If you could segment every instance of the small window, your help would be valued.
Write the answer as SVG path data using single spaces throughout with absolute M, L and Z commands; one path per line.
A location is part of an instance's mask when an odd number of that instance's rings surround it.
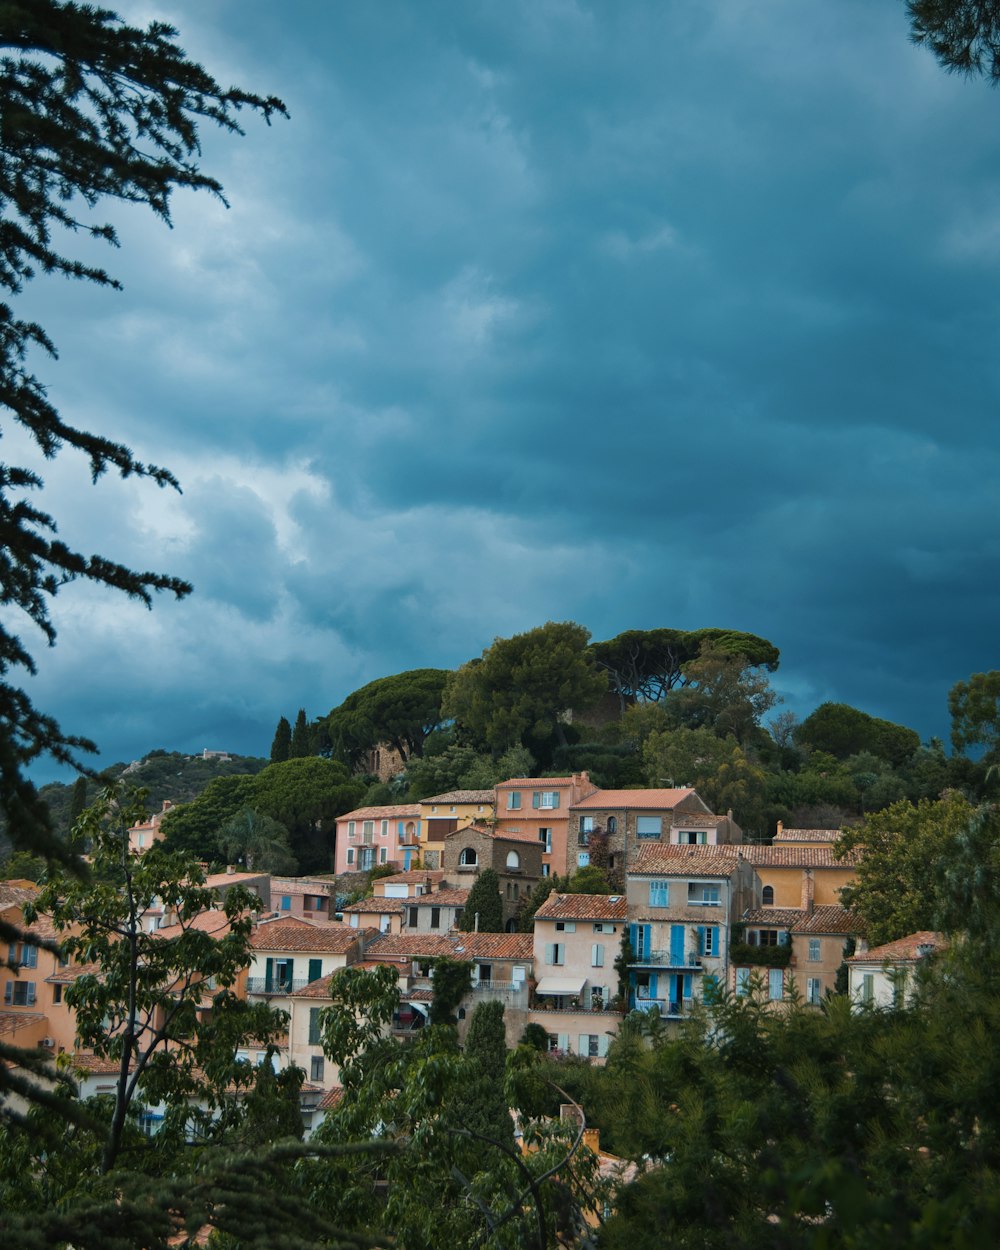
M 654 880 L 649 882 L 649 907 L 665 907 L 669 906 L 669 882 L 660 880 Z
M 771 968 L 769 971 L 768 985 L 769 997 L 772 1001 L 777 1001 L 783 999 L 783 984 L 784 974 L 782 968 Z
M 283 911 L 287 911 L 291 910 L 291 896 L 283 895 L 280 898 L 280 909 Z
M 558 808 L 559 804 L 559 796 L 558 792 L 534 792 L 532 798 L 533 808 L 549 810 Z
M 807 1002 L 812 1005 L 820 1005 L 821 983 L 819 978 L 815 977 L 811 977 L 807 979 Z
M 408 907 L 408 926 L 412 928 L 418 928 L 418 921 L 419 909 L 414 906 Z
M 659 838 L 662 833 L 662 818 L 658 816 L 652 817 L 637 817 L 636 830 L 637 837 L 642 838 Z
M 385 845 L 379 848 L 379 863 L 383 864 L 387 863 L 387 853 L 388 849 Z
M 774 903 L 774 890 L 772 886 L 768 885 L 763 887 L 762 894 L 762 906 L 772 906 Z
M 374 832 L 374 820 L 367 820 L 363 822 L 362 830 L 363 828 L 363 834 L 367 837 L 371 837 Z
M 356 822 L 352 820 L 348 822 L 348 836 L 352 838 L 356 837 Z
M 737 996 L 745 996 L 749 994 L 750 968 L 737 968 L 735 971 L 735 991 Z
M 432 906 L 431 908 L 430 929 L 439 929 L 441 922 L 441 908 L 438 906 Z
M 465 866 L 476 866 L 478 863 L 478 856 L 475 849 L 466 847 L 461 853 L 459 861 L 460 865 Z
M 814 962 L 819 961 L 821 957 L 821 944 L 819 938 L 810 938 L 808 942 L 808 960 Z
M 589 852 L 579 852 L 577 856 L 577 867 L 581 868 L 589 866 L 590 862 L 590 856 Z
M 552 829 L 549 827 L 540 827 L 538 832 L 539 840 L 543 845 L 543 849 L 545 853 L 550 853 L 552 848 Z
M 323 1056 L 312 1056 L 310 1066 L 310 1077 L 313 1082 L 322 1082 L 324 1075 L 325 1061 Z
M 321 1042 L 320 1021 L 319 1020 L 321 1008 L 311 1008 L 309 1012 L 309 1029 L 308 1040 L 310 1045 L 319 1045 Z
M 62 995 L 63 987 L 60 983 L 53 986 L 53 1004 L 60 1004 L 62 1001 Z
M 606 823 L 607 833 L 610 834 L 615 834 L 617 831 L 617 819 L 613 816 L 609 816 Z
M 556 931 L 561 932 L 574 933 L 576 930 L 576 925 L 575 921 L 555 921 L 555 927 Z
M 380 826 L 380 836 L 387 836 L 388 834 L 389 824 L 388 819 L 382 819 Z
M 510 791 L 507 797 L 507 806 L 508 810 L 517 810 L 521 809 L 522 801 L 521 791 Z
M 580 818 L 580 833 L 589 833 L 594 832 L 595 826 L 594 818 L 590 816 L 585 816 Z
M 346 862 L 349 866 L 354 864 L 355 858 L 355 851 L 353 847 L 348 847 L 346 855 Z
M 592 951 L 591 966 L 599 968 L 604 966 L 604 944 L 596 943 L 592 945 Z
M 512 850 L 507 854 L 506 861 L 506 868 L 508 872 L 516 872 L 520 871 L 521 863 L 519 853 Z

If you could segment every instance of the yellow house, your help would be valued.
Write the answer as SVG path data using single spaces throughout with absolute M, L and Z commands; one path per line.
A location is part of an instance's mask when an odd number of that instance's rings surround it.
M 444 848 L 444 838 L 449 834 L 473 823 L 491 820 L 495 815 L 495 789 L 478 790 L 455 790 L 426 798 L 419 802 L 421 828 L 423 832 L 421 859 L 423 868 L 438 869 L 442 865 L 441 855 Z
M 841 904 L 841 889 L 855 881 L 856 854 L 849 854 L 842 859 L 835 858 L 832 843 L 790 844 L 782 843 L 769 846 L 746 844 L 738 848 L 754 868 L 761 882 L 761 904 L 766 907 L 793 908 Z

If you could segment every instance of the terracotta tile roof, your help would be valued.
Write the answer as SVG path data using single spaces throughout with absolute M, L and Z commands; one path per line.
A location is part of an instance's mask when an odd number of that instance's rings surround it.
M 536 911 L 536 919 L 566 919 L 622 921 L 627 920 L 627 901 L 624 895 L 560 894 L 553 892 Z
M 375 885 L 424 883 L 429 880 L 433 883 L 441 882 L 446 874 L 440 870 L 432 870 L 416 869 L 385 876 L 377 879 Z
M 366 960 L 376 960 L 384 955 L 394 959 L 403 956 L 418 960 L 443 956 L 460 959 L 492 958 L 499 959 L 530 959 L 533 951 L 533 934 L 510 934 L 453 932 L 447 935 L 416 933 L 393 935 L 382 935 L 366 949 Z
M 401 991 L 401 1001 L 409 1003 L 414 1002 L 428 1002 L 433 1001 L 433 989 L 417 988 L 408 990 Z
M 773 841 L 776 844 L 791 841 L 805 842 L 834 843 L 840 835 L 840 829 L 795 829 L 785 828 L 775 834 Z
M 370 896 L 347 905 L 340 909 L 341 914 L 378 914 L 382 915 L 395 914 L 402 914 L 406 904 L 414 900 L 402 898 L 387 898 L 383 896 Z
M 32 925 L 24 927 L 23 932 L 27 937 L 52 942 L 58 942 L 62 935 L 56 928 L 50 916 L 40 914 Z
M 671 788 L 669 789 L 636 789 L 598 790 L 570 807 L 572 811 L 608 808 L 617 808 L 667 810 L 674 808 L 679 802 L 695 793 L 692 788 Z
M 345 1092 L 343 1087 L 335 1086 L 326 1092 L 318 1104 L 318 1110 L 328 1111 L 334 1109 L 342 1100 Z
M 316 979 L 300 989 L 293 991 L 288 995 L 290 998 L 325 999 L 330 997 L 330 982 L 337 972 L 335 972 Z
M 859 914 L 839 905 L 817 905 L 811 914 L 805 914 L 792 931 L 798 934 L 833 934 L 854 935 L 865 934 L 866 926 Z
M 440 890 L 435 893 L 427 894 L 404 900 L 399 900 L 410 906 L 465 906 L 470 890 L 461 888 L 449 888 Z
M 224 872 L 208 875 L 205 880 L 205 888 L 213 888 L 217 889 L 237 884 L 242 884 L 246 885 L 263 880 L 269 880 L 270 874 L 263 872 Z
M 731 818 L 714 814 L 682 811 L 675 813 L 671 822 L 679 828 L 713 828 L 725 823 Z
M 120 1065 L 118 1061 L 109 1058 L 99 1057 L 89 1053 L 78 1052 L 70 1055 L 70 1066 L 82 1074 L 105 1075 L 117 1075 L 120 1070 Z
M 495 790 L 491 788 L 479 790 L 455 790 L 428 797 L 420 801 L 423 807 L 433 804 L 493 805 L 495 801 Z
M 880 964 L 884 963 L 915 962 L 923 957 L 919 948 L 928 947 L 932 953 L 946 948 L 949 943 L 942 933 L 931 931 L 921 931 L 850 957 L 847 962 L 854 964 L 869 963 Z
M 753 844 L 729 848 L 734 851 L 740 850 L 746 859 L 756 866 L 775 867 L 803 867 L 852 869 L 861 857 L 858 852 L 850 852 L 841 859 L 834 857 L 832 844 L 801 847 L 778 845 L 766 846 Z
M 176 938 L 186 931 L 195 930 L 207 933 L 216 936 L 222 936 L 230 930 L 231 922 L 224 911 L 212 909 L 200 913 L 183 924 L 177 923 L 160 927 L 152 931 L 150 936 L 166 939 Z
M 762 927 L 769 928 L 790 929 L 806 915 L 803 909 L 797 908 L 760 907 L 749 910 L 741 920 L 747 927 L 754 928 Z
M 532 787 L 540 789 L 549 788 L 560 788 L 572 785 L 573 781 L 573 776 L 561 776 L 563 777 L 527 778 L 513 778 L 497 783 L 496 789 L 511 787 Z
M 539 836 L 537 830 L 528 830 L 497 828 L 488 827 L 477 823 L 462 828 L 445 835 L 445 841 L 467 835 L 471 832 L 486 836 L 496 841 L 525 842 L 540 844 Z
M 5 909 L 14 906 L 21 906 L 25 903 L 31 901 L 39 892 L 39 886 L 26 886 L 16 885 L 9 882 L 0 882 L 0 909 Z
M 657 843 L 640 847 L 632 871 L 639 875 L 647 874 L 668 876 L 729 877 L 736 871 L 738 863 L 736 852 L 743 848 L 724 846 L 677 846 Z
M 349 820 L 370 820 L 415 818 L 421 815 L 420 805 L 416 804 L 398 804 L 396 805 L 372 806 L 355 809 L 336 818 L 338 825 Z
M 272 876 L 271 881 L 272 894 L 307 895 L 329 895 L 335 890 L 335 883 L 327 880 L 322 881 L 293 878 L 281 878 Z
M 58 984 L 70 984 L 80 977 L 87 975 L 101 976 L 103 971 L 99 963 L 87 963 L 82 965 L 70 966 L 58 969 L 50 976 L 45 978 L 47 983 Z
M 0 1035 L 14 1034 L 22 1028 L 37 1024 L 48 1019 L 44 1012 L 27 1012 L 0 1010 Z
M 251 936 L 251 947 L 255 950 L 318 952 L 345 954 L 362 935 L 376 932 L 374 930 L 327 922 L 317 923 L 293 917 L 287 917 L 275 920 L 261 922 Z

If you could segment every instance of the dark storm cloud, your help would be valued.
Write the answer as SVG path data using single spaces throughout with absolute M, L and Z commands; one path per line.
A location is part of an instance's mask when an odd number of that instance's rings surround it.
M 63 350 L 51 384 L 69 417 L 116 434 L 147 458 L 175 466 L 187 494 L 89 492 L 66 469 L 50 470 L 65 521 L 139 567 L 161 564 L 198 584 L 189 604 L 128 618 L 110 678 L 101 649 L 122 616 L 101 599 L 67 599 L 60 647 L 46 659 L 38 690 L 119 756 L 209 736 L 236 749 L 266 751 L 278 714 L 325 711 L 361 681 L 408 666 L 458 664 L 501 635 L 551 619 L 578 619 L 605 638 L 627 627 L 726 625 L 768 635 L 785 655 L 777 683 L 800 714 L 833 697 L 940 734 L 948 685 L 976 669 L 995 667 L 1000 186 L 995 97 L 981 84 L 951 80 L 907 40 L 902 5 L 806 2 L 462 5 L 204 5 L 162 3 L 190 50 L 224 77 L 284 95 L 293 118 L 234 141 L 208 136 L 205 161 L 224 180 L 233 208 L 180 196 L 172 233 L 135 210 L 120 214 L 123 251 L 106 259 L 126 281 L 125 295 L 39 287 L 28 295 Z M 66 680 L 89 661 L 107 680 Z

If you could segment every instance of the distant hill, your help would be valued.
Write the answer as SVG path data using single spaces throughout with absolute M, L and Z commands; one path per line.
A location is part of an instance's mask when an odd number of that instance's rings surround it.
M 270 759 L 233 755 L 227 758 L 194 756 L 158 749 L 150 752 L 140 761 L 112 764 L 103 772 L 115 778 L 126 777 L 128 781 L 149 791 L 148 805 L 150 812 L 159 811 L 165 798 L 177 803 L 189 802 L 202 792 L 210 781 L 217 777 L 258 773 L 270 763 Z M 52 814 L 57 832 L 68 834 L 72 800 L 73 784 L 50 783 L 39 790 Z M 96 797 L 99 787 L 97 782 L 87 782 L 88 804 Z

